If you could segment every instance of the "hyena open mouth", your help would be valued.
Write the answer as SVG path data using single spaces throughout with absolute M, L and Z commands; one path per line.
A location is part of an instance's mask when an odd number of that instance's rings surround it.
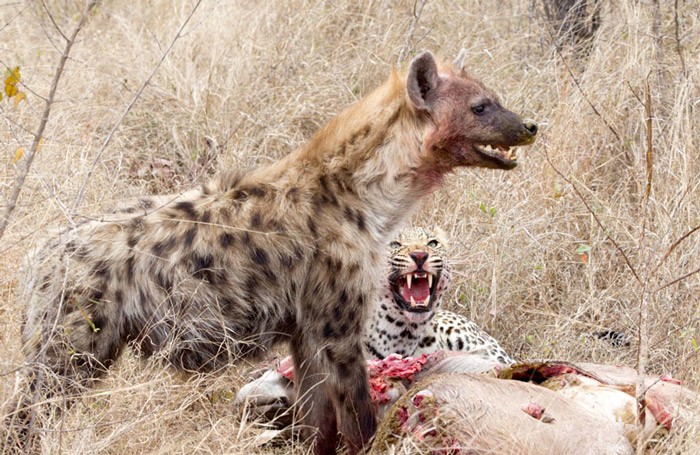
M 484 155 L 497 160 L 509 167 L 515 167 L 517 164 L 517 157 L 516 153 L 517 147 L 511 147 L 504 145 L 497 145 L 486 144 L 478 146 L 473 146 L 477 153 Z
M 530 120 L 523 120 L 523 126 L 533 135 L 521 138 L 519 143 L 515 144 L 494 143 L 476 144 L 472 147 L 474 151 L 488 161 L 494 161 L 504 169 L 511 169 L 517 166 L 517 147 L 514 145 L 528 145 L 533 144 L 538 127 L 534 121 Z

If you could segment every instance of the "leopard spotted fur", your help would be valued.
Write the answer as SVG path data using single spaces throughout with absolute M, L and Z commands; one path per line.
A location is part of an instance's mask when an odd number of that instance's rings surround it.
M 488 357 L 505 364 L 514 362 L 497 341 L 469 319 L 453 312 L 439 309 L 451 277 L 451 268 L 449 262 L 448 247 L 441 229 L 410 228 L 404 230 L 389 243 L 386 278 L 379 286 L 380 292 L 370 319 L 366 322 L 365 341 L 369 356 L 383 358 L 393 353 L 405 356 L 412 356 L 433 352 L 439 349 L 464 351 L 483 350 Z

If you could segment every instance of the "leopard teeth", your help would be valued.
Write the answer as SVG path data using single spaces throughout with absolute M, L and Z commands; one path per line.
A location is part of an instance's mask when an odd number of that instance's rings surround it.
M 429 294 L 425 300 L 424 299 L 423 305 L 427 307 L 427 305 L 428 307 L 431 299 L 431 297 Z
M 417 305 L 415 300 L 413 296 L 410 296 L 410 302 L 412 307 L 416 307 Z
M 410 291 L 411 288 L 413 275 L 414 274 L 410 273 L 406 275 L 406 278 L 407 286 Z
M 428 278 L 429 288 L 432 288 L 433 282 L 433 274 L 429 273 L 428 274 Z

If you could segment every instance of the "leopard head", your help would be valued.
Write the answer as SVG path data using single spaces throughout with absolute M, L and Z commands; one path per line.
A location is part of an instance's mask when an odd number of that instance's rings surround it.
M 429 318 L 439 306 L 442 296 L 450 279 L 450 269 L 445 257 L 447 246 L 444 240 L 444 234 L 439 228 L 431 231 L 422 228 L 411 228 L 401 231 L 397 237 L 389 243 L 389 255 L 388 259 L 389 271 L 387 284 L 391 293 L 393 302 L 407 319 L 412 322 L 421 322 Z

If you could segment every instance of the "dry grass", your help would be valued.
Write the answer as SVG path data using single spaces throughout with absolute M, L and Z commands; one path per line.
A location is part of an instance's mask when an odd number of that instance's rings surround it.
M 700 233 L 689 236 L 656 268 L 671 244 L 700 223 L 700 87 L 700 6 L 696 0 L 680 1 L 677 24 L 672 3 L 622 0 L 602 8 L 601 25 L 587 55 L 565 45 L 559 55 L 536 1 L 458 2 L 428 1 L 411 40 L 412 50 L 430 49 L 450 59 L 465 47 L 468 68 L 500 93 L 506 105 L 542 123 L 542 136 L 514 172 L 464 171 L 450 177 L 445 186 L 426 202 L 415 224 L 440 224 L 452 239 L 457 271 L 450 308 L 475 319 L 515 355 L 525 358 L 548 357 L 635 365 L 640 301 L 645 288 L 649 305 L 649 371 L 656 373 L 671 372 L 694 390 L 700 387 L 700 308 L 700 273 L 656 292 L 659 286 L 700 267 Z M 309 138 L 320 125 L 380 82 L 397 61 L 412 21 L 413 1 L 323 2 L 205 1 L 111 141 L 86 186 L 86 197 L 73 216 L 70 210 L 106 135 L 157 62 L 191 9 L 192 1 L 104 1 L 92 12 L 72 51 L 39 152 L 0 247 L 4 260 L 0 266 L 0 402 L 7 401 L 15 388 L 15 371 L 21 364 L 19 333 L 23 305 L 13 297 L 21 257 L 53 227 L 103 210 L 130 196 L 151 192 L 173 192 L 195 185 L 215 169 L 257 166 L 278 158 Z M 71 410 L 43 442 L 46 453 L 253 453 L 255 430 L 243 423 L 229 396 L 252 367 L 239 365 L 222 376 L 183 379 L 126 357 L 100 387 Z M 7 198 L 18 171 L 12 159 L 18 147 L 28 148 L 42 109 L 63 43 L 41 2 L 21 1 L 0 5 L 0 65 L 20 66 L 27 99 L 16 108 L 5 98 L 1 103 L 0 191 Z M 653 107 L 653 191 L 645 211 L 646 162 L 645 81 L 649 82 Z M 83 7 L 71 1 L 45 2 L 64 34 L 73 28 Z M 603 329 L 623 330 L 634 338 L 630 347 L 614 348 L 590 334 Z M 544 159 L 547 149 L 552 162 L 577 188 L 606 228 L 600 228 L 573 189 Z M 677 438 L 671 441 L 679 452 L 694 453 L 700 448 Z M 608 235 L 620 245 L 642 281 L 638 283 Z M 592 247 L 586 264 L 575 251 L 582 244 Z M 297 445 L 277 450 L 304 454 L 309 448 Z M 664 454 L 672 448 L 666 443 L 651 450 Z M 210 137 L 219 147 L 207 146 Z

